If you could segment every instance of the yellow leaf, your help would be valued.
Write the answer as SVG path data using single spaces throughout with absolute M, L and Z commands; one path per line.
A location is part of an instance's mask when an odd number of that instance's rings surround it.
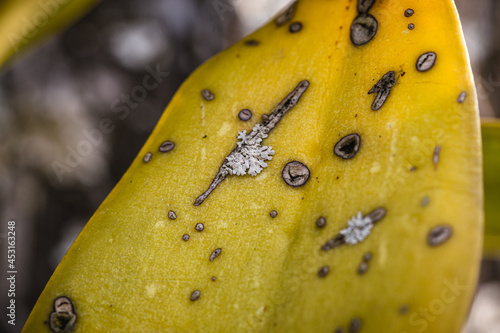
M 347 0 L 304 0 L 253 34 L 206 62 L 187 79 L 169 104 L 161 120 L 126 174 L 93 216 L 54 273 L 28 319 L 23 332 L 49 332 L 49 324 L 61 329 L 76 316 L 74 332 L 369 332 L 458 332 L 467 314 L 475 288 L 482 247 L 482 173 L 479 124 L 476 97 L 466 51 L 453 1 L 402 1 L 397 0 L 352 2 Z

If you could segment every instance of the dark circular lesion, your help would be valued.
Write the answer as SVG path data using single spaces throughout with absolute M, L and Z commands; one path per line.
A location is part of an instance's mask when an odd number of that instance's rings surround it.
M 249 40 L 244 41 L 244 44 L 248 46 L 257 46 L 261 43 L 257 40 L 253 39 L 249 39 Z
M 378 23 L 376 19 L 372 15 L 368 14 L 359 14 L 354 20 L 351 26 L 350 38 L 353 44 L 358 46 L 363 45 L 367 43 L 376 35 L 378 27 Z
M 344 137 L 335 145 L 334 150 L 334 154 L 344 159 L 352 159 L 358 152 L 360 148 L 361 142 L 361 137 L 357 134 L 353 133 L 348 135 Z
M 300 162 L 296 161 L 288 162 L 283 169 L 282 173 L 282 177 L 285 183 L 293 187 L 303 186 L 308 180 L 310 176 L 310 171 L 306 165 Z
M 253 114 L 252 115 L 252 111 L 248 109 L 242 109 L 238 114 L 239 119 L 243 121 L 247 121 L 251 119 Z
M 434 247 L 438 246 L 444 243 L 450 239 L 453 233 L 453 230 L 451 226 L 447 225 L 437 225 L 430 230 L 427 237 L 427 242 L 429 246 Z
M 292 33 L 296 33 L 303 29 L 302 28 L 303 26 L 301 22 L 294 22 L 290 24 L 289 28 L 289 32 Z
M 423 72 L 427 71 L 433 67 L 436 61 L 437 57 L 436 53 L 434 52 L 426 52 L 419 56 L 416 63 L 416 69 L 421 72 Z
M 162 143 L 158 149 L 159 151 L 163 153 L 168 152 L 174 149 L 175 147 L 175 143 L 171 141 L 166 141 Z

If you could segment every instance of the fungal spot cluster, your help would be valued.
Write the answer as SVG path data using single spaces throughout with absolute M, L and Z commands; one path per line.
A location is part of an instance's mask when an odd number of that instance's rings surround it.
M 350 36 L 351 40 L 354 45 L 359 46 L 363 45 L 369 42 L 376 34 L 378 27 L 378 22 L 373 16 L 368 13 L 369 10 L 372 6 L 375 0 L 358 0 L 357 7 L 358 15 L 353 21 L 351 25 Z
M 382 207 L 378 207 L 365 216 L 364 217 L 360 211 L 347 222 L 347 227 L 341 230 L 337 235 L 326 242 L 321 248 L 321 250 L 326 251 L 345 244 L 354 245 L 364 241 L 369 235 L 374 225 L 385 217 L 386 213 L 386 209 Z
M 300 162 L 296 161 L 288 162 L 283 169 L 282 173 L 282 177 L 286 184 L 293 187 L 298 187 L 304 185 L 308 180 L 310 176 L 310 172 L 306 165 Z
M 49 317 L 49 326 L 52 332 L 61 332 L 68 333 L 73 332 L 77 317 L 73 305 L 71 301 L 68 297 L 64 296 L 60 296 L 55 299 L 53 303 L 53 311 Z
M 382 77 L 371 89 L 368 94 L 376 93 L 377 94 L 372 104 L 371 109 L 375 111 L 379 110 L 383 105 L 388 97 L 390 93 L 392 88 L 396 83 L 395 71 L 390 71 L 385 74 Z
M 239 132 L 237 146 L 225 159 L 213 180 L 208 189 L 195 200 L 194 205 L 198 207 L 210 194 L 227 176 L 232 175 L 242 176 L 247 173 L 254 176 L 261 172 L 267 165 L 266 160 L 271 160 L 274 153 L 271 147 L 261 146 L 262 142 L 275 127 L 285 114 L 293 108 L 298 102 L 300 98 L 309 86 L 309 82 L 306 80 L 300 82 L 297 86 L 285 99 L 280 102 L 266 120 L 255 125 L 251 132 L 247 135 L 246 130 Z

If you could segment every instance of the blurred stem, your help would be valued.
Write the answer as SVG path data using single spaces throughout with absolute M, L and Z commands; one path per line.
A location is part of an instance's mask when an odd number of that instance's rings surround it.
M 7 0 L 0 3 L 0 35 L 2 39 L 0 43 L 0 69 L 3 68 L 8 60 L 18 55 L 29 47 L 38 43 L 46 37 L 68 26 L 82 16 L 100 0 Z
M 482 119 L 483 160 L 484 176 L 485 206 L 485 225 L 484 254 L 487 257 L 500 257 L 500 119 Z

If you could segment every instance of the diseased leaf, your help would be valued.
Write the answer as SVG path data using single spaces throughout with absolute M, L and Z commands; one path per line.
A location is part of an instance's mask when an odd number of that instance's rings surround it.
M 55 311 L 54 300 L 63 295 L 72 301 L 77 318 L 74 332 L 427 332 L 458 333 L 466 317 L 476 285 L 482 246 L 483 208 L 479 120 L 475 92 L 465 46 L 453 1 L 398 1 L 302 0 L 264 27 L 205 63 L 186 80 L 170 103 L 157 126 L 127 173 L 93 216 L 58 267 L 38 301 L 23 332 L 49 332 L 47 321 Z

